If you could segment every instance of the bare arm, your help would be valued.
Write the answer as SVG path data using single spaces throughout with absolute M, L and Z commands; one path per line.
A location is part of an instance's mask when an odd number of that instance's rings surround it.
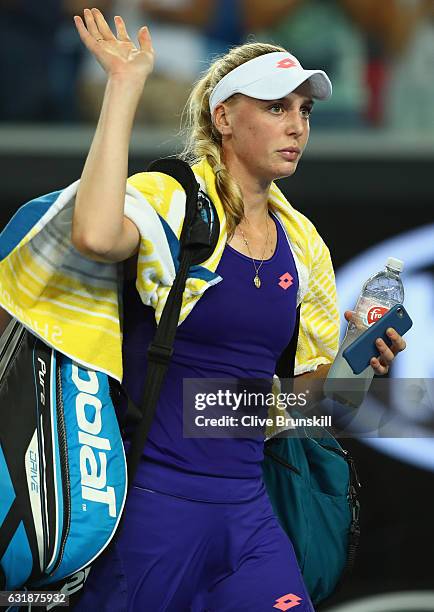
M 76 198 L 72 229 L 72 242 L 79 251 L 92 258 L 104 261 L 118 261 L 125 260 L 138 250 L 139 233 L 137 228 L 123 213 L 128 167 L 128 151 L 135 113 L 147 78 L 152 70 L 154 55 L 148 28 L 141 28 L 138 35 L 139 45 L 138 50 L 128 36 L 123 20 L 119 17 L 115 18 L 117 37 L 112 33 L 100 11 L 85 9 L 86 27 L 80 17 L 74 17 L 82 41 L 95 56 L 108 74 L 108 79 L 98 125 L 85 164 Z
M 392 363 L 397 354 L 406 349 L 406 341 L 391 327 L 391 333 L 388 334 L 393 343 L 389 347 L 380 337 L 380 345 L 377 344 L 378 355 L 372 355 L 371 364 L 375 375 L 381 376 L 387 374 Z M 299 393 L 305 390 L 307 385 L 309 385 L 309 380 L 316 379 L 325 379 L 327 376 L 332 364 L 319 365 L 315 371 L 309 372 L 295 377 L 294 382 L 294 392 Z M 310 400 L 319 401 L 323 398 L 322 384 L 319 383 L 313 386 L 316 395 L 310 397 Z M 348 322 L 354 318 L 354 311 L 347 310 L 344 313 L 345 318 Z
M 297 394 L 304 393 L 308 387 L 310 393 L 309 400 L 311 402 L 318 402 L 322 400 L 324 396 L 323 391 L 323 385 L 321 382 L 310 384 L 311 379 L 326 379 L 330 368 L 332 364 L 323 365 L 319 365 L 315 371 L 305 373 L 294 377 L 293 391 Z

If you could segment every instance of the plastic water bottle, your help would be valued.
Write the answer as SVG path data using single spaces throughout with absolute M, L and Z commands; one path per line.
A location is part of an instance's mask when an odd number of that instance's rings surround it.
M 360 406 L 369 388 L 375 372 L 370 365 L 358 375 L 354 374 L 349 365 L 342 355 L 343 351 L 370 326 L 378 320 L 393 306 L 404 301 L 404 289 L 400 275 L 404 265 L 401 260 L 391 257 L 387 261 L 384 269 L 370 277 L 365 283 L 356 304 L 353 316 L 347 327 L 346 335 L 337 355 L 330 369 L 324 385 L 324 394 L 329 398 L 352 407 Z

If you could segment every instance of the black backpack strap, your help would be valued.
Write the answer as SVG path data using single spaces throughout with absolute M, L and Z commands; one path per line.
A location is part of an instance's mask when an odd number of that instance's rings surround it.
M 277 362 L 275 371 L 277 376 L 282 379 L 287 378 L 292 378 L 294 375 L 296 351 L 298 342 L 300 318 L 300 313 L 301 303 L 296 310 L 296 317 L 293 335 L 289 343 L 282 353 Z
M 148 364 L 142 403 L 140 407 L 141 419 L 133 433 L 127 459 L 129 488 L 131 487 L 154 416 L 160 392 L 173 351 L 173 345 L 177 328 L 188 271 L 191 266 L 209 257 L 214 250 L 219 231 L 216 217 L 212 229 L 204 215 L 204 205 L 203 198 L 199 198 L 199 187 L 192 170 L 188 164 L 178 159 L 163 159 L 152 163 L 148 170 L 168 174 L 177 180 L 186 192 L 186 212 L 180 239 L 179 267 L 161 316 L 155 336 L 148 348 Z
M 293 334 L 289 343 L 280 356 L 276 364 L 275 371 L 276 375 L 280 378 L 281 391 L 290 394 L 293 390 L 293 381 L 295 365 L 295 360 L 298 341 L 300 320 L 300 315 L 301 303 L 297 308 Z M 267 453 L 267 448 L 270 449 L 274 444 L 279 443 L 277 439 L 272 437 L 264 442 L 265 449 L 264 452 Z

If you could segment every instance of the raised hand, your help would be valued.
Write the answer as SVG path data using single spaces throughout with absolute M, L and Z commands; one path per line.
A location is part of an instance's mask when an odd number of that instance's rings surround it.
M 81 17 L 75 15 L 74 20 L 81 39 L 90 52 L 94 55 L 109 76 L 125 76 L 140 79 L 144 82 L 153 69 L 154 61 L 154 52 L 149 31 L 146 26 L 140 28 L 137 35 L 139 46 L 137 47 L 128 35 L 123 19 L 119 16 L 115 16 L 116 37 L 112 32 L 103 15 L 98 9 L 84 9 L 84 23 Z

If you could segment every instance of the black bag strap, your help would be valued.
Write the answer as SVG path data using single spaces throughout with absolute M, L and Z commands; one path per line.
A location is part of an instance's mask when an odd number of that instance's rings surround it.
M 299 334 L 301 304 L 299 304 L 296 310 L 296 316 L 293 334 L 289 343 L 280 356 L 276 364 L 275 371 L 276 375 L 279 377 L 282 391 L 289 394 L 293 391 L 293 380 L 294 374 L 296 353 Z M 268 446 L 272 445 L 272 439 L 264 443 Z
M 275 370 L 276 374 L 279 378 L 294 378 L 295 360 L 299 334 L 300 314 L 301 304 L 299 304 L 296 310 L 296 317 L 293 335 L 289 343 L 282 353 L 277 362 Z
M 176 333 L 188 271 L 191 265 L 208 258 L 214 250 L 218 235 L 217 214 L 211 229 L 208 220 L 203 217 L 203 205 L 199 197 L 199 186 L 192 170 L 186 162 L 174 158 L 158 160 L 149 166 L 149 171 L 162 172 L 171 176 L 179 182 L 186 193 L 186 206 L 185 217 L 180 238 L 179 266 L 174 281 L 167 298 L 154 338 L 148 348 L 148 363 L 142 402 L 140 408 L 140 420 L 133 433 L 127 457 L 128 477 L 128 488 L 132 486 L 140 459 L 154 416 L 160 392 L 173 352 L 173 345 Z M 128 412 L 135 410 L 130 399 Z

